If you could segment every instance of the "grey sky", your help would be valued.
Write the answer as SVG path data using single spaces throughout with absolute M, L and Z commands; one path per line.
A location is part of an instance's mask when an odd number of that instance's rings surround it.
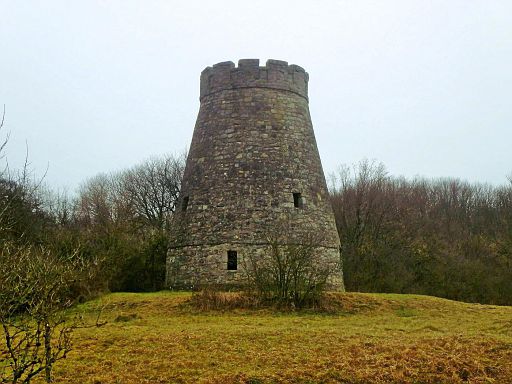
M 48 184 L 73 190 L 81 182 L 99 172 L 108 172 L 128 167 L 154 155 L 184 151 L 189 145 L 199 105 L 199 76 L 202 68 L 221 61 L 258 57 L 262 64 L 270 57 L 303 66 L 310 75 L 310 108 L 325 173 L 333 172 L 340 163 L 350 164 L 365 158 L 381 160 L 393 175 L 440 177 L 449 176 L 501 185 L 512 169 L 512 1 L 359 1 L 162 1 L 34 1 L 0 0 L 0 104 L 6 104 L 6 129 L 12 133 L 7 154 L 11 165 L 21 165 L 27 140 L 32 164 L 41 173 L 49 163 Z

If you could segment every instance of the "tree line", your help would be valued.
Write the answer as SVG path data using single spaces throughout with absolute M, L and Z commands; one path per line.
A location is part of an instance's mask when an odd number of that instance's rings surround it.
M 0 193 L 10 198 L 2 200 L 4 214 L 0 216 L 0 241 L 16 242 L 20 244 L 43 245 L 60 258 L 75 257 L 87 261 L 90 267 L 96 269 L 94 281 L 88 282 L 88 287 L 82 287 L 84 298 L 108 291 L 153 291 L 163 289 L 168 237 L 167 233 L 178 196 L 184 164 L 184 156 L 164 156 L 147 160 L 138 165 L 116 173 L 96 175 L 83 183 L 74 198 L 54 192 L 37 184 L 32 178 L 28 179 L 0 177 Z
M 390 176 L 383 165 L 367 160 L 352 167 L 343 166 L 329 179 L 331 200 L 341 241 L 341 252 L 346 290 L 351 291 L 411 293 L 425 294 L 473 302 L 501 304 L 512 304 L 512 177 L 508 185 L 498 186 L 470 183 L 456 179 L 410 179 Z M 154 158 L 120 172 L 98 175 L 82 183 L 74 199 L 46 190 L 25 175 L 15 178 L 0 174 L 0 241 L 2 245 L 17 243 L 43 246 L 58 258 L 75 257 L 87 262 L 89 274 L 95 277 L 73 288 L 78 296 L 85 299 L 107 291 L 152 291 L 164 289 L 165 263 L 173 214 L 178 197 L 186 155 Z
M 365 160 L 353 167 L 342 166 L 331 178 L 331 199 L 340 236 L 346 289 L 350 291 L 412 293 L 431 295 L 464 301 L 512 305 L 512 174 L 508 185 L 500 186 L 470 183 L 452 178 L 436 179 L 392 177 L 387 174 L 384 165 Z

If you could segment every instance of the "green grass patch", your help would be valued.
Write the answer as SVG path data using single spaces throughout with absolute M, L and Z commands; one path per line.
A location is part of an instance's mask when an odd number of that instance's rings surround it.
M 85 312 L 86 321 L 95 322 L 98 308 L 102 308 L 102 319 L 108 323 L 100 328 L 78 329 L 74 336 L 74 348 L 67 359 L 55 367 L 55 383 L 113 384 L 118 383 L 384 383 L 495 383 L 510 382 L 512 377 L 512 307 L 504 307 L 463 303 L 426 296 L 382 294 L 331 294 L 328 312 L 316 313 L 311 311 L 289 312 L 264 308 L 199 311 L 191 302 L 191 293 L 158 292 L 149 294 L 115 293 L 81 305 L 77 310 Z

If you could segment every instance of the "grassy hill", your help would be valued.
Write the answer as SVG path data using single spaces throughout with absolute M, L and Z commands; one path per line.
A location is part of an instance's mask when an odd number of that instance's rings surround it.
M 323 314 L 303 312 L 290 313 L 261 310 L 200 311 L 191 306 L 189 293 L 160 292 L 153 294 L 111 294 L 82 306 L 92 323 L 98 306 L 103 306 L 103 319 L 109 321 L 104 327 L 80 329 L 74 333 L 74 349 L 65 360 L 58 363 L 55 370 L 56 383 L 86 383 L 95 384 L 120 383 L 305 383 L 512 383 L 512 308 L 456 302 L 427 296 L 383 294 L 341 294 L 334 296 L 337 311 Z

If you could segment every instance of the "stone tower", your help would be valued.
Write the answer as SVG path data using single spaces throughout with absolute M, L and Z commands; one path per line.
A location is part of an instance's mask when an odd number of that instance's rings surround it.
M 232 62 L 222 62 L 202 70 L 200 84 L 200 107 L 187 160 L 167 264 L 167 285 L 172 288 L 189 288 L 199 285 L 217 284 L 235 286 L 244 283 L 244 261 L 249 257 L 262 257 L 268 249 L 268 236 L 278 236 L 280 244 L 299 244 L 306 239 L 315 239 L 315 253 L 322 262 L 333 266 L 329 281 L 330 289 L 344 289 L 339 250 L 340 244 L 311 121 L 308 104 L 308 74 L 301 67 L 276 60 L 269 60 L 261 67 L 257 58 L 238 61 L 238 67 Z

